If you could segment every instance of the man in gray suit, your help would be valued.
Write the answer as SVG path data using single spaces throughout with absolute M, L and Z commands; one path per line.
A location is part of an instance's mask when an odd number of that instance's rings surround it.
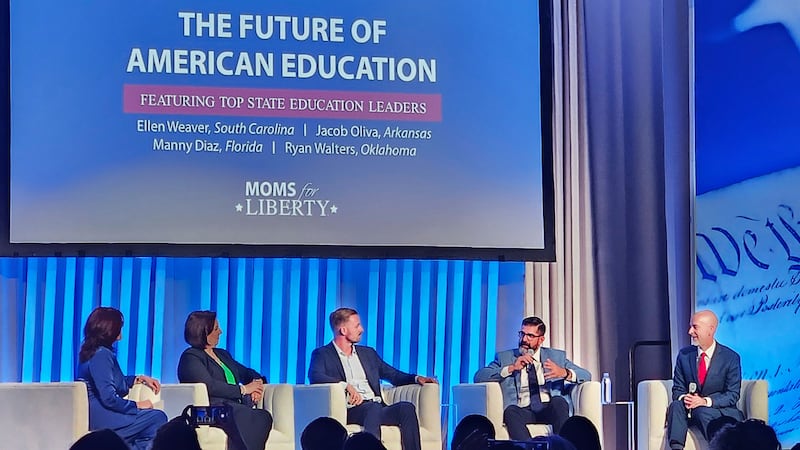
M 539 317 L 527 317 L 522 322 L 522 328 L 519 334 L 519 347 L 497 353 L 495 360 L 475 374 L 473 382 L 499 382 L 503 393 L 504 411 L 504 419 L 510 438 L 514 440 L 527 440 L 531 438 L 527 425 L 531 423 L 546 423 L 552 425 L 554 433 L 558 433 L 569 416 L 569 403 L 566 397 L 569 393 L 570 384 L 576 384 L 591 380 L 591 373 L 568 360 L 565 351 L 542 347 L 546 326 Z

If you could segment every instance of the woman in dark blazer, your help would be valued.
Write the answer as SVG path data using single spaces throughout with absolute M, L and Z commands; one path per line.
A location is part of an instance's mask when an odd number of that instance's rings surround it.
M 190 314 L 186 321 L 184 335 L 186 342 L 191 346 L 182 353 L 178 366 L 178 380 L 183 383 L 205 383 L 211 404 L 223 403 L 232 406 L 234 422 L 243 442 L 249 450 L 264 450 L 267 439 L 272 427 L 272 417 L 267 410 L 253 408 L 253 404 L 259 401 L 263 395 L 265 380 L 259 373 L 235 361 L 227 351 L 217 348 L 222 331 L 216 318 L 216 313 L 209 311 L 195 311 Z
M 89 426 L 91 430 L 110 429 L 122 438 L 128 446 L 135 450 L 144 450 L 149 448 L 158 428 L 167 422 L 167 417 L 163 411 L 153 409 L 152 403 L 148 400 L 137 402 L 124 399 L 130 388 L 136 383 L 145 384 L 158 393 L 161 387 L 158 381 L 148 376 L 124 376 L 117 360 L 112 346 L 122 338 L 123 317 L 121 311 L 107 307 L 98 307 L 90 315 L 84 327 L 84 340 L 80 349 L 77 379 L 87 384 L 89 407 Z

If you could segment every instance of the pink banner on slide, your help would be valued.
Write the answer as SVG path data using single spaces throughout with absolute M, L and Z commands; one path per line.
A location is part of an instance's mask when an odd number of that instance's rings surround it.
M 262 117 L 311 118 L 387 120 L 438 122 L 442 120 L 441 94 L 416 94 L 369 92 L 245 88 L 156 85 L 127 85 L 123 87 L 123 109 L 125 113 Z

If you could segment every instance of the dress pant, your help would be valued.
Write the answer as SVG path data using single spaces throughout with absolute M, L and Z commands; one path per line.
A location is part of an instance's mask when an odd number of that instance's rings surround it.
M 688 417 L 688 412 L 682 400 L 675 400 L 669 405 L 667 417 L 667 434 L 669 447 L 673 449 L 682 449 L 685 445 L 686 437 L 689 426 L 694 425 L 699 427 L 704 437 L 708 439 L 707 433 L 709 423 L 714 420 L 722 417 L 722 412 L 718 409 L 707 407 L 697 407 L 691 411 L 691 418 Z
M 231 402 L 232 412 L 236 430 L 225 430 L 233 444 L 233 447 L 241 447 L 243 443 L 247 450 L 264 450 L 267 439 L 272 428 L 273 419 L 270 413 L 263 409 L 254 409 L 248 406 Z M 230 434 L 238 431 L 238 436 L 231 438 Z
M 537 423 L 543 423 L 551 425 L 555 434 L 559 433 L 562 426 L 569 416 L 569 406 L 566 400 L 560 396 L 553 396 L 550 401 L 545 403 L 537 402 L 532 402 L 530 407 L 520 407 L 516 405 L 511 405 L 506 408 L 504 412 L 504 421 L 511 439 L 523 441 L 531 439 L 530 433 L 527 427 L 528 424 Z
M 167 423 L 167 416 L 163 411 L 156 409 L 142 409 L 137 411 L 135 421 L 124 427 L 112 430 L 122 438 L 131 449 L 136 450 L 145 450 L 149 449 L 158 429 L 162 426 Z
M 372 401 L 366 401 L 361 404 L 347 409 L 347 422 L 361 425 L 365 431 L 381 439 L 380 425 L 394 425 L 400 427 L 401 441 L 403 450 L 421 450 L 421 440 L 418 420 L 415 406 L 408 402 L 399 402 L 389 405 Z

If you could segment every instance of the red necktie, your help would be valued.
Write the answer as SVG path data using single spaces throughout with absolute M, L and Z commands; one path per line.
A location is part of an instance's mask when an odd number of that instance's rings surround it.
M 700 386 L 704 385 L 705 380 L 707 372 L 706 359 L 706 353 L 702 352 L 699 359 L 698 368 L 698 379 Z

